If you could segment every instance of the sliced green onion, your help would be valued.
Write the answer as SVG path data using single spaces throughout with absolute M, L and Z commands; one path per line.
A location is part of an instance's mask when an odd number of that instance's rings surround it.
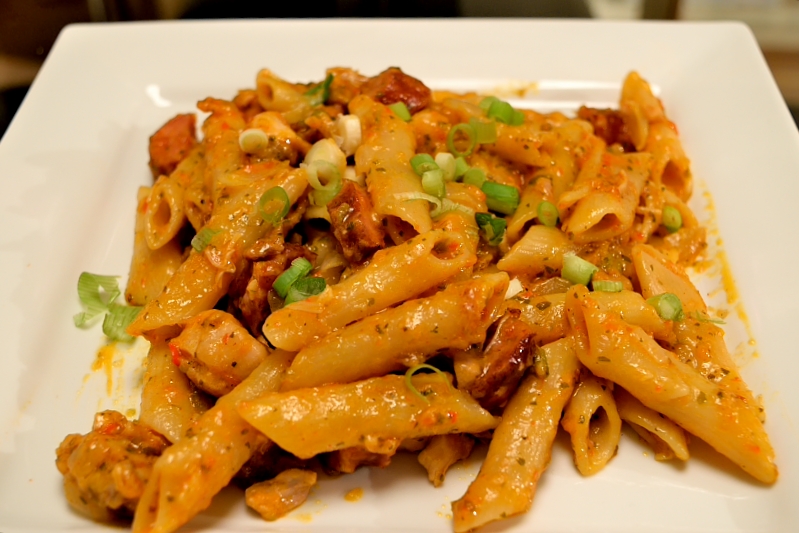
M 717 318 L 712 318 L 699 312 L 700 311 L 695 311 L 689 315 L 700 322 L 707 322 L 722 325 L 727 323 L 725 321 Z
M 316 277 L 305 277 L 298 280 L 289 287 L 288 292 L 285 298 L 284 305 L 288 305 L 295 302 L 300 301 L 321 293 L 326 289 L 326 282 L 324 278 Z
M 472 117 L 468 123 L 474 128 L 475 134 L 475 142 L 478 144 L 488 144 L 495 143 L 497 139 L 497 131 L 495 122 L 485 122 L 474 117 Z
M 130 306 L 117 304 L 110 304 L 102 325 L 102 330 L 105 335 L 113 340 L 124 342 L 133 341 L 133 337 L 126 332 L 126 328 L 134 321 L 143 307 Z
M 674 293 L 664 293 L 647 299 L 647 302 L 655 308 L 658 314 L 662 319 L 675 321 L 683 319 L 683 311 L 680 299 Z
M 324 81 L 305 92 L 305 96 L 309 98 L 310 103 L 314 106 L 324 104 L 330 96 L 330 86 L 334 78 L 333 73 L 327 75 Z
M 469 124 L 461 123 L 452 127 L 448 133 L 446 143 L 450 152 L 457 157 L 460 156 L 470 156 L 477 144 L 475 128 Z M 459 150 L 456 145 L 456 137 L 460 133 L 466 136 L 466 149 L 462 150 Z
M 86 311 L 74 315 L 73 319 L 75 326 L 80 327 L 84 326 L 87 322 L 99 315 L 107 311 L 109 304 L 115 300 L 121 293 L 116 276 L 98 275 L 85 272 L 80 274 L 77 287 L 78 296 L 81 303 Z M 101 292 L 101 288 L 104 293 L 104 297 Z
M 320 160 L 316 160 L 311 163 L 304 166 L 306 171 L 309 183 L 314 190 L 311 195 L 314 205 L 318 205 L 322 206 L 326 205 L 341 191 L 343 184 L 340 171 L 336 165 L 328 161 Z M 322 184 L 320 180 L 320 175 L 327 179 L 327 184 Z
M 459 211 L 472 218 L 475 214 L 474 210 L 468 207 L 445 198 L 441 198 L 441 205 L 434 208 L 429 214 L 434 218 L 452 211 Z
M 455 158 L 455 177 L 458 178 L 463 176 L 469 169 L 469 165 L 463 157 L 460 156 Z
M 475 216 L 476 223 L 481 230 L 483 235 L 490 246 L 498 246 L 501 242 L 507 226 L 507 223 L 505 219 L 499 218 L 489 213 L 476 213 Z
M 451 389 L 451 385 L 449 380 L 441 370 L 431 365 L 422 363 L 414 366 L 408 369 L 405 374 L 405 383 L 409 390 L 427 403 L 431 401 L 419 391 L 412 383 L 412 376 L 417 372 L 423 369 L 431 370 L 440 375 Z
M 597 292 L 605 292 L 614 293 L 619 292 L 623 290 L 623 284 L 621 281 L 609 280 L 592 280 L 592 286 L 593 290 Z
M 501 100 L 496 100 L 490 104 L 486 114 L 487 118 L 493 118 L 505 124 L 509 124 L 515 110 L 510 104 Z
M 662 211 L 662 225 L 671 233 L 678 231 L 682 226 L 683 223 L 681 213 L 675 208 L 671 206 L 665 206 Z
M 488 111 L 494 102 L 500 102 L 501 100 L 494 96 L 488 96 L 483 98 L 479 104 L 479 107 L 485 111 Z
M 479 168 L 474 167 L 467 170 L 463 176 L 463 183 L 481 188 L 487 179 L 485 172 Z
M 394 195 L 394 198 L 398 200 L 412 201 L 415 200 L 424 200 L 431 203 L 435 205 L 435 209 L 441 209 L 442 205 L 442 200 L 435 196 L 428 194 L 417 192 L 406 192 L 404 193 L 398 193 Z
M 591 281 L 593 274 L 599 270 L 595 265 L 573 254 L 566 254 L 563 259 L 563 265 L 561 275 L 563 278 L 574 284 L 588 285 Z
M 192 238 L 191 243 L 192 248 L 198 253 L 202 253 L 204 250 L 210 243 L 214 236 L 220 232 L 220 230 L 216 230 L 208 227 L 204 227 Z
M 258 201 L 258 210 L 260 215 L 264 221 L 275 226 L 279 225 L 288 213 L 290 206 L 290 201 L 288 195 L 284 189 L 279 186 L 275 186 L 265 192 Z
M 425 192 L 426 193 L 439 198 L 444 198 L 446 195 L 446 188 L 443 175 L 443 171 L 439 168 L 436 169 L 425 171 L 422 176 L 422 186 Z
M 443 172 L 443 177 L 445 181 L 453 181 L 456 177 L 456 158 L 451 154 L 447 152 L 441 152 L 435 155 L 435 163 Z
M 502 213 L 508 215 L 512 215 L 518 207 L 520 200 L 519 190 L 514 187 L 489 181 L 485 181 L 481 186 L 481 190 L 485 193 L 487 206 L 490 210 Z
M 392 104 L 388 105 L 389 109 L 390 109 L 401 119 L 406 122 L 410 121 L 412 117 L 410 112 L 404 102 L 399 101 Z
M 278 276 L 273 283 L 272 287 L 281 298 L 286 298 L 289 290 L 294 283 L 303 278 L 313 269 L 312 264 L 306 259 L 301 257 L 293 260 L 290 267 Z
M 429 170 L 433 170 L 439 168 L 439 167 L 435 160 L 431 155 L 425 153 L 421 153 L 411 157 L 410 163 L 415 173 L 420 176 L 425 172 Z
M 537 218 L 542 225 L 549 227 L 555 227 L 559 218 L 559 213 L 557 207 L 549 201 L 541 201 L 537 207 Z
M 249 154 L 254 154 L 266 148 L 269 143 L 268 137 L 263 130 L 256 128 L 250 128 L 241 132 L 239 136 L 239 145 L 242 151 Z
M 523 124 L 525 120 L 525 114 L 521 111 L 514 109 L 509 125 L 518 126 Z

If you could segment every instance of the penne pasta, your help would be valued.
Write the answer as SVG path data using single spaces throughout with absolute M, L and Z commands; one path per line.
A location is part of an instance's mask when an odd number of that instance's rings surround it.
M 589 374 L 582 376 L 564 412 L 561 422 L 564 429 L 570 434 L 575 464 L 580 473 L 585 476 L 592 475 L 599 471 L 615 456 L 621 436 L 621 420 L 609 384 Z
M 470 485 L 465 495 L 452 504 L 454 527 L 456 533 L 465 532 L 493 521 L 510 517 L 528 510 L 532 503 L 538 481 L 548 465 L 562 410 L 572 395 L 579 370 L 579 364 L 569 339 L 563 339 L 542 347 L 542 356 L 547 359 L 548 375 L 540 377 L 533 373 L 528 374 L 504 410 L 502 421 L 494 432 L 488 453 L 477 477 Z
M 476 257 L 462 242 L 458 235 L 451 235 L 441 229 L 420 235 L 400 245 L 376 252 L 369 265 L 319 295 L 304 300 L 300 305 L 290 306 L 271 314 L 266 320 L 263 330 L 265 336 L 274 346 L 291 351 L 298 351 L 312 342 L 348 324 L 415 296 L 444 282 L 475 263 Z M 402 273 L 411 271 L 417 274 L 411 279 L 404 277 Z
M 263 395 L 259 399 L 241 402 L 238 409 L 241 416 L 282 448 L 301 458 L 309 458 L 321 453 L 361 446 L 374 453 L 390 453 L 397 449 L 401 440 L 452 433 L 478 433 L 495 428 L 499 420 L 483 409 L 467 394 L 453 388 L 446 377 L 435 375 L 418 375 L 411 378 L 413 390 L 407 385 L 405 377 L 390 375 L 348 384 L 338 384 Z
M 187 377 L 172 361 L 172 355 L 166 341 L 153 341 L 146 360 L 139 420 L 165 437 L 174 444 L 183 438 L 187 431 L 212 405 L 211 399 L 202 394 Z
M 469 345 L 483 342 L 488 327 L 494 320 L 507 289 L 507 276 L 503 273 L 496 273 L 453 284 L 430 297 L 409 301 L 399 306 L 368 317 L 309 345 L 298 353 L 291 366 L 282 385 L 282 391 L 334 383 L 348 383 L 420 364 L 440 350 L 447 348 L 466 349 Z

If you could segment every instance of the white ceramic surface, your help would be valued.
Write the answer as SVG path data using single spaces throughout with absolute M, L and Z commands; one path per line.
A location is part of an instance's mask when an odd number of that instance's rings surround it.
M 440 89 L 507 87 L 519 81 L 540 82 L 524 104 L 541 109 L 574 109 L 581 103 L 614 106 L 622 78 L 634 68 L 657 87 L 671 117 L 678 125 L 696 177 L 713 193 L 717 226 L 749 320 L 756 348 L 733 349 L 753 390 L 762 395 L 782 477 L 774 487 L 761 487 L 695 439 L 690 462 L 685 467 L 656 463 L 635 439 L 625 438 L 611 466 L 592 478 L 582 478 L 573 469 L 566 439 L 559 438 L 530 513 L 482 530 L 561 533 L 743 532 L 799 532 L 799 451 L 796 333 L 799 245 L 795 214 L 799 193 L 799 136 L 749 30 L 740 24 L 601 23 L 586 21 L 368 21 L 256 21 L 73 26 L 63 32 L 0 145 L 0 339 L 0 532 L 106 531 L 68 509 L 61 492 L 61 479 L 54 465 L 54 450 L 66 433 L 88 431 L 96 409 L 136 409 L 137 362 L 146 350 L 142 342 L 115 355 L 120 362 L 95 372 L 91 368 L 103 340 L 99 327 L 86 331 L 73 328 L 71 316 L 79 310 L 74 286 L 81 270 L 123 275 L 129 266 L 136 187 L 148 182 L 146 139 L 162 122 L 208 95 L 232 97 L 238 88 L 253 86 L 257 69 L 267 67 L 289 80 L 320 80 L 327 66 L 346 65 L 372 75 L 393 64 Z M 246 510 L 238 490 L 226 490 L 185 531 L 272 531 L 365 532 L 450 531 L 449 502 L 461 495 L 478 466 L 477 460 L 452 472 L 441 489 L 432 489 L 413 458 L 399 458 L 388 470 L 360 469 L 355 475 L 323 481 L 305 506 L 278 522 L 267 524 Z M 362 500 L 348 503 L 343 495 L 352 488 L 365 489 Z M 703 210 L 702 194 L 693 204 Z

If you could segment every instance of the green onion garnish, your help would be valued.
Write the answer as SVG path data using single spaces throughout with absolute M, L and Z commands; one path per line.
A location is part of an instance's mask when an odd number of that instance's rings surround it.
M 496 124 L 493 122 L 484 122 L 474 117 L 472 117 L 468 123 L 474 128 L 475 134 L 475 142 L 478 144 L 490 144 L 496 142 L 497 138 Z
M 463 157 L 460 156 L 455 158 L 455 177 L 458 178 L 464 176 L 469 169 L 469 165 Z
M 446 195 L 446 189 L 443 171 L 439 168 L 428 170 L 422 174 L 422 185 L 424 192 L 438 198 L 444 198 Z
M 525 120 L 525 116 L 524 113 L 518 110 L 514 109 L 509 125 L 518 126 L 523 124 Z
M 86 311 L 76 314 L 73 318 L 74 324 L 78 327 L 83 327 L 92 319 L 101 314 L 106 313 L 103 323 L 103 333 L 112 340 L 127 342 L 134 338 L 124 331 L 141 311 L 141 307 L 122 305 L 114 303 L 121 293 L 115 276 L 98 275 L 82 272 L 78 281 L 78 296 Z M 106 294 L 104 298 L 101 290 Z
M 683 222 L 679 210 L 671 206 L 665 206 L 662 211 L 662 225 L 671 233 L 678 231 L 682 226 Z
M 264 149 L 268 146 L 269 142 L 267 135 L 263 130 L 256 128 L 250 128 L 241 132 L 239 136 L 239 145 L 242 151 L 249 154 L 254 154 Z
M 512 215 L 518 207 L 520 200 L 519 190 L 514 187 L 489 181 L 485 181 L 481 186 L 481 190 L 485 193 L 487 206 L 490 210 L 502 213 L 508 215 Z
M 507 223 L 505 219 L 499 218 L 490 213 L 476 213 L 475 216 L 476 223 L 481 230 L 483 235 L 490 246 L 498 246 L 501 242 L 507 226 Z
M 563 259 L 563 265 L 561 275 L 563 278 L 574 284 L 588 285 L 591 281 L 593 274 L 599 270 L 595 265 L 573 254 L 566 254 Z
M 314 205 L 325 206 L 341 191 L 343 184 L 339 169 L 333 163 L 323 160 L 316 160 L 304 167 L 306 171 L 309 183 L 314 190 L 311 195 Z M 320 174 L 327 179 L 327 183 L 323 185 L 320 180 Z
M 500 99 L 494 96 L 488 96 L 483 98 L 479 104 L 479 107 L 485 111 L 488 111 L 491 106 L 494 102 L 500 102 Z
M 410 163 L 415 173 L 420 176 L 427 171 L 439 168 L 439 166 L 431 155 L 425 153 L 421 153 L 411 157 Z
M 486 114 L 488 118 L 493 118 L 508 125 L 512 119 L 514 108 L 508 103 L 501 100 L 497 100 L 490 103 Z
M 677 321 L 683 318 L 683 311 L 680 299 L 674 293 L 664 293 L 647 299 L 647 302 L 655 308 L 659 316 L 663 319 Z
M 279 186 L 275 186 L 265 192 L 258 201 L 258 211 L 263 220 L 275 226 L 279 225 L 288 213 L 290 206 L 290 200 L 285 190 Z
M 214 236 L 220 232 L 220 230 L 216 230 L 208 227 L 204 227 L 192 238 L 191 243 L 192 248 L 198 253 L 202 253 L 204 250 L 210 243 Z
M 390 109 L 401 119 L 406 122 L 410 121 L 412 117 L 405 103 L 401 101 L 399 101 L 392 104 L 388 105 L 389 109 Z
M 313 106 L 324 104 L 330 96 L 330 86 L 334 77 L 332 73 L 327 75 L 327 76 L 323 82 L 305 92 L 305 95 Z
M 449 380 L 441 370 L 431 365 L 422 363 L 414 366 L 408 369 L 405 374 L 405 383 L 409 390 L 427 403 L 431 401 L 417 389 L 413 384 L 411 379 L 414 374 L 420 370 L 425 369 L 431 370 L 440 375 L 451 389 L 451 385 Z
M 456 158 L 451 154 L 447 152 L 441 152 L 435 155 L 435 163 L 443 172 L 443 177 L 445 181 L 453 181 L 456 177 Z
M 463 183 L 481 188 L 487 179 L 485 172 L 479 168 L 474 167 L 468 169 L 463 176 Z
M 556 226 L 559 218 L 559 213 L 557 207 L 549 201 L 541 201 L 537 207 L 537 216 L 540 223 L 545 226 L 550 227 Z
M 80 327 L 84 326 L 87 322 L 99 315 L 107 311 L 109 303 L 114 301 L 121 293 L 118 284 L 116 276 L 109 276 L 92 274 L 87 272 L 82 272 L 79 277 L 77 289 L 80 302 L 86 310 L 73 316 L 75 326 Z M 104 293 L 104 297 L 101 292 L 101 288 Z
M 460 123 L 451 128 L 447 136 L 447 146 L 450 152 L 457 157 L 462 156 L 467 156 L 471 155 L 477 145 L 475 128 L 469 124 L 464 123 Z M 463 150 L 459 150 L 456 145 L 456 138 L 459 133 L 466 136 L 465 143 L 467 147 Z M 465 141 L 457 141 L 462 143 Z
M 290 267 L 278 276 L 275 280 L 272 287 L 281 298 L 286 298 L 290 287 L 296 282 L 307 275 L 313 269 L 312 264 L 306 259 L 301 257 L 293 260 Z
M 303 277 L 291 285 L 285 298 L 284 304 L 288 305 L 295 302 L 300 301 L 312 296 L 322 293 L 326 287 L 326 282 L 324 278 L 316 277 Z
M 592 286 L 593 290 L 597 292 L 603 292 L 614 293 L 619 292 L 623 290 L 623 284 L 621 281 L 607 280 L 592 280 Z
M 440 199 L 441 204 L 435 207 L 430 213 L 431 217 L 435 218 L 446 213 L 454 211 L 459 211 L 472 218 L 476 214 L 471 208 L 455 202 L 446 198 Z
M 116 304 L 111 303 L 108 308 L 108 312 L 105 317 L 102 326 L 103 333 L 110 339 L 125 342 L 133 340 L 133 337 L 125 331 L 128 326 L 138 315 L 142 308 L 138 307 Z

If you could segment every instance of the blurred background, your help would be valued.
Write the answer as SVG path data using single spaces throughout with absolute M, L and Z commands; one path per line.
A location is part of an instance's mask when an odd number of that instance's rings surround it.
M 751 27 L 792 114 L 799 125 L 799 0 L 305 0 L 301 2 L 277 2 L 265 0 L 0 0 L 0 137 L 4 133 L 61 29 L 72 22 L 231 18 L 350 17 L 533 17 L 590 18 L 610 20 L 657 19 L 678 20 L 736 20 L 744 22 Z

